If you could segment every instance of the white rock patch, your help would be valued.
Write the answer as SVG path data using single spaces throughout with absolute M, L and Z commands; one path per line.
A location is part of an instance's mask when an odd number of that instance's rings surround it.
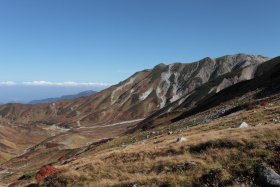
M 235 127 L 237 128 L 248 128 L 249 126 L 246 122 L 242 122 Z
M 141 95 L 139 99 L 142 101 L 144 100 L 152 93 L 153 89 L 154 88 L 151 88 L 149 89 L 145 92 L 142 94 Z
M 183 142 L 187 140 L 185 137 L 178 137 L 176 140 L 176 142 Z
M 116 92 L 123 90 L 125 87 L 133 83 L 135 79 L 135 77 L 130 78 L 125 84 L 124 84 L 118 87 L 113 91 L 112 90 L 111 99 L 111 104 L 113 104 L 117 101 L 118 97 L 116 99 L 115 96 Z
M 173 95 L 170 101 L 172 102 L 176 101 L 181 98 L 182 94 L 180 93 L 178 93 L 179 88 L 178 79 L 180 74 L 178 73 L 174 73 L 175 79 L 174 77 L 173 91 Z
M 161 75 L 161 82 L 160 82 L 158 87 L 157 87 L 156 91 L 158 98 L 160 98 L 161 99 L 160 108 L 163 108 L 165 106 L 167 98 L 166 99 L 166 94 L 170 86 L 170 81 L 169 79 L 172 74 L 171 71 L 171 69 L 173 65 L 171 65 L 173 64 L 169 65 L 169 68 L 167 72 L 163 72 Z
M 244 68 L 241 73 L 241 75 L 239 79 L 242 81 L 245 80 L 249 80 L 253 78 L 254 76 L 254 74 L 257 68 L 257 66 L 249 66 L 245 68 Z
M 78 127 L 80 127 L 81 126 L 80 121 L 78 121 L 76 122 Z

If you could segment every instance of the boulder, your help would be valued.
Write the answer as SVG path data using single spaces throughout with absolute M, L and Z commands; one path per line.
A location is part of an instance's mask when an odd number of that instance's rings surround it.
M 183 142 L 187 140 L 185 137 L 178 137 L 176 140 L 176 142 Z
M 120 145 L 124 148 L 128 146 L 125 144 Z
M 279 120 L 275 118 L 274 119 L 273 117 L 272 122 L 276 124 L 279 123 Z
M 181 163 L 179 163 L 174 166 L 173 167 L 173 171 L 184 170 L 188 170 L 193 168 L 197 166 L 196 162 L 192 161 L 191 162 Z
M 144 140 L 140 142 L 142 143 L 140 144 L 145 145 L 146 143 L 146 141 Z
M 246 122 L 242 122 L 240 123 L 235 127 L 238 128 L 248 128 L 249 126 Z
M 275 187 L 280 187 L 280 175 L 279 175 L 272 169 L 266 165 L 264 164 L 262 164 L 257 167 L 257 175 L 258 179 L 262 186 Z

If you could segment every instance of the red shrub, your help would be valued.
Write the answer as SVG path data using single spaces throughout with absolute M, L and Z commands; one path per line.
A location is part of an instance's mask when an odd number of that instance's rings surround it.
M 52 166 L 46 166 L 42 168 L 36 173 L 36 177 L 35 177 L 38 182 L 42 181 L 44 179 L 49 175 L 57 172 L 59 170 Z
M 260 100 L 260 105 L 263 106 L 267 106 L 269 103 L 270 102 L 266 100 L 262 100 L 261 102 Z

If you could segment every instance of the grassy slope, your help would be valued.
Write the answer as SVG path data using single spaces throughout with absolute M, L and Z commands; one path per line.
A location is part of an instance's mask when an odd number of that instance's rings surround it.
M 173 124 L 153 130 L 155 132 L 142 132 L 116 139 L 101 145 L 94 149 L 77 156 L 77 159 L 65 165 L 58 163 L 56 165 L 62 172 L 51 176 L 49 178 L 54 186 L 61 186 L 64 182 L 71 186 L 131 186 L 136 183 L 140 186 L 158 186 L 162 185 L 171 186 L 192 186 L 206 184 L 214 186 L 223 185 L 243 184 L 250 185 L 254 180 L 254 170 L 256 165 L 261 162 L 265 162 L 271 165 L 276 171 L 280 172 L 279 158 L 280 138 L 280 125 L 274 124 L 271 120 L 280 115 L 280 103 L 277 96 L 267 107 L 257 106 L 252 110 L 247 110 L 216 119 L 208 123 L 196 124 L 194 127 L 190 121 L 203 117 L 205 113 L 199 114 L 188 119 L 183 122 Z M 251 127 L 242 129 L 231 128 L 244 119 Z M 187 137 L 187 141 L 177 143 L 175 139 L 179 136 Z M 176 130 L 170 136 L 167 133 L 174 125 Z M 20 183 L 29 183 L 32 181 L 20 181 Z M 210 113 L 215 111 L 215 109 L 206 111 Z M 191 162 L 195 162 L 195 166 L 191 167 Z

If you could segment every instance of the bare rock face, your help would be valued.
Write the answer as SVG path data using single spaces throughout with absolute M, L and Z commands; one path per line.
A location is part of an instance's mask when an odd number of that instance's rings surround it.
M 262 186 L 273 187 L 280 187 L 280 175 L 279 175 L 272 169 L 266 165 L 264 164 L 262 164 L 258 166 L 257 171 L 258 179 Z

